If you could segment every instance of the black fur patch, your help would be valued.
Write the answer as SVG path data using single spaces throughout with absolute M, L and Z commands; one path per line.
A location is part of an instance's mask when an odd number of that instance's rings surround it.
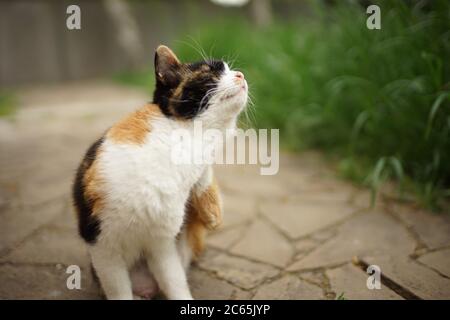
M 177 66 L 170 70 L 171 75 L 173 79 L 169 84 L 161 81 L 156 76 L 156 87 L 154 92 L 153 103 L 157 104 L 166 116 L 187 119 L 191 119 L 207 108 L 210 96 L 208 90 L 216 89 L 219 78 L 224 70 L 224 62 L 216 60 L 214 61 L 203 61 Z
M 92 211 L 93 203 L 85 198 L 85 186 L 83 180 L 85 173 L 91 166 L 96 156 L 97 151 L 103 142 L 104 138 L 102 137 L 89 147 L 82 162 L 78 168 L 73 187 L 72 192 L 74 204 L 78 213 L 79 234 L 88 244 L 94 244 L 101 230 L 99 219 L 92 215 Z

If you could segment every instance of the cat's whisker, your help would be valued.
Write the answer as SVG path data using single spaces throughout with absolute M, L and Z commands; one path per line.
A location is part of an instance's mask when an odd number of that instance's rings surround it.
M 254 105 L 253 101 L 254 97 L 252 93 L 249 91 L 248 92 L 248 97 L 252 104 Z
M 213 54 L 215 45 L 215 41 L 210 47 L 209 54 L 209 62 L 210 64 L 213 60 Z
M 248 95 L 248 107 L 246 108 L 246 112 L 248 108 L 248 112 L 252 117 L 253 115 L 253 121 L 255 124 L 256 120 L 256 114 L 255 116 L 256 111 L 255 104 L 253 100 L 253 95 L 249 90 Z
M 234 65 L 238 57 L 238 54 L 236 53 L 234 53 L 233 56 L 229 57 L 227 57 L 227 62 L 230 68 L 230 69 L 234 69 Z
M 249 114 L 255 118 L 256 116 L 256 112 L 255 103 L 254 105 L 253 101 L 251 101 L 251 105 L 250 103 L 247 108 L 249 113 L 251 113 Z
M 216 91 L 213 89 L 209 89 L 211 90 L 208 90 L 200 101 L 200 105 L 202 105 L 203 101 L 208 98 L 214 94 L 215 94 Z
M 247 126 L 251 126 L 251 122 L 248 115 L 247 109 L 246 108 L 244 109 L 244 113 L 246 120 L 246 124 Z
M 198 46 L 201 53 L 202 58 L 205 62 L 209 64 L 211 62 L 211 58 L 209 58 L 208 54 L 206 52 L 202 47 L 200 43 L 197 40 L 196 43 Z
M 183 42 L 192 48 L 200 55 L 203 60 L 207 62 L 208 60 L 207 54 L 206 53 L 203 49 L 198 41 L 191 36 L 189 36 L 190 40 L 195 44 L 191 44 L 187 42 L 181 41 Z
M 236 85 L 234 85 L 224 88 L 220 91 L 221 95 L 221 97 L 225 97 L 232 89 L 236 89 Z
M 217 88 L 214 88 L 210 89 L 206 92 L 204 96 L 201 100 L 199 104 L 201 108 L 202 107 L 204 100 L 209 98 L 211 96 L 215 94 L 215 92 L 216 94 L 218 90 Z M 208 102 L 209 104 L 209 101 Z

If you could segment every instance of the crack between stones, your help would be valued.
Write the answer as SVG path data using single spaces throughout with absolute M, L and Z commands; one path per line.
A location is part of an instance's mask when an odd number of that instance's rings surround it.
M 386 213 L 390 216 L 404 228 L 412 239 L 414 240 L 415 244 L 414 254 L 418 253 L 421 250 L 427 250 L 429 249 L 425 242 L 422 240 L 420 236 L 414 228 L 413 226 L 409 225 L 391 209 L 391 206 L 387 204 L 384 208 Z
M 246 232 L 251 225 L 254 221 L 252 219 L 248 219 L 250 220 L 245 221 L 245 223 L 241 225 L 242 230 L 240 230 L 239 235 L 239 237 L 238 237 L 233 241 L 231 243 L 226 249 L 227 251 L 230 250 L 242 240 L 242 238 L 246 233 Z
M 381 283 L 396 293 L 403 298 L 407 300 L 424 300 L 418 296 L 411 291 L 393 280 L 382 273 L 381 276 Z M 355 257 L 352 262 L 353 264 L 366 274 L 366 271 L 369 266 L 369 264 L 363 260 L 359 259 Z
M 283 268 L 279 266 L 278 266 L 265 262 L 245 256 L 233 253 L 228 251 L 228 249 L 224 249 L 216 247 L 212 245 L 210 245 L 210 247 L 219 252 L 227 255 L 231 257 L 243 259 L 248 261 L 249 262 L 255 263 L 263 265 L 274 268 L 280 271 L 284 269 Z
M 261 282 L 251 287 L 243 287 L 229 280 L 218 275 L 218 271 L 210 270 L 197 264 L 196 267 L 200 270 L 204 272 L 208 275 L 217 280 L 223 281 L 234 287 L 242 290 L 247 292 L 251 292 L 255 289 L 264 284 L 268 280 L 277 278 L 280 275 L 278 274 L 275 276 L 265 279 Z
M 442 250 L 446 250 L 450 249 L 450 245 L 446 245 L 444 246 L 433 248 L 427 248 L 427 249 L 417 253 L 413 253 L 410 257 L 415 260 L 415 259 L 419 258 L 424 255 L 431 253 L 437 252 Z
M 439 276 L 444 278 L 450 280 L 450 277 L 442 273 L 438 270 L 432 267 L 427 265 L 420 261 L 416 259 L 414 259 L 414 263 L 415 262 L 420 265 L 434 272 L 439 275 Z

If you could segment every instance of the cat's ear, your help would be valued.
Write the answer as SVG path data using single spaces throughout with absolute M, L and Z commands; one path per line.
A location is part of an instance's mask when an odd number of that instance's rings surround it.
M 181 64 L 179 60 L 176 56 L 171 49 L 163 45 L 161 45 L 156 49 L 154 62 L 155 64 L 155 68 L 156 80 L 163 83 L 165 85 L 171 86 L 176 84 L 178 80 L 178 70 Z

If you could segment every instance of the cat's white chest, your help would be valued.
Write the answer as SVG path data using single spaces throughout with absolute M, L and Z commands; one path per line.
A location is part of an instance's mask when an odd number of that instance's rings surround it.
M 136 235 L 148 236 L 148 234 L 157 235 L 168 235 L 173 236 L 178 233 L 184 221 L 185 205 L 193 186 L 200 178 L 207 166 L 199 164 L 177 164 L 172 161 L 170 145 L 167 134 L 163 131 L 149 136 L 148 141 L 143 145 L 121 145 L 106 142 L 100 161 L 100 168 L 105 185 L 108 206 L 105 210 L 113 211 L 108 214 L 112 225 L 113 223 L 117 229 L 127 225 Z

